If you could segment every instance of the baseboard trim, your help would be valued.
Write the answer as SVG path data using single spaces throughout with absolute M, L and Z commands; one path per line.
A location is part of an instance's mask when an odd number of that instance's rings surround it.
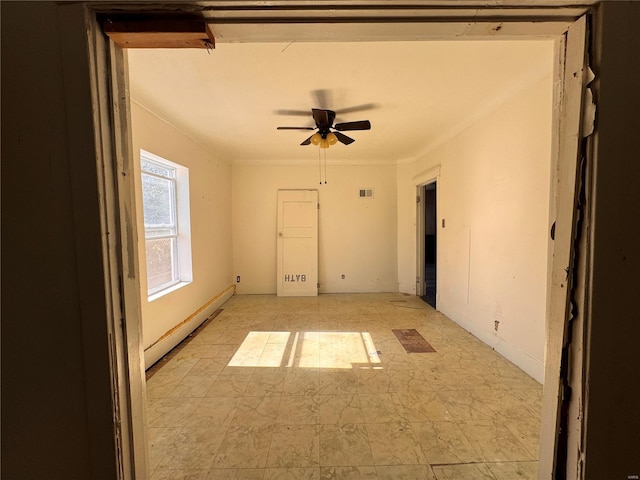
M 150 368 L 154 364 L 163 357 L 206 320 L 212 314 L 234 295 L 235 290 L 235 286 L 231 285 L 203 305 L 194 312 L 163 335 L 153 344 L 144 351 L 145 366 L 145 370 Z

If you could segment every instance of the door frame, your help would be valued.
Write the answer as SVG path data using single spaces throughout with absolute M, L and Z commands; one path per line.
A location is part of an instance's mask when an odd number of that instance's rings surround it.
M 426 290 L 425 280 L 425 248 L 424 241 L 426 227 L 425 224 L 425 202 L 423 196 L 423 188 L 429 184 L 436 183 L 436 228 L 439 230 L 441 224 L 440 209 L 438 208 L 440 199 L 440 190 L 439 186 L 440 178 L 440 167 L 439 165 L 420 173 L 413 177 L 412 182 L 415 186 L 416 190 L 416 295 L 423 296 Z M 436 305 L 438 305 L 439 287 L 439 279 L 436 275 Z M 436 271 L 440 270 L 439 259 L 440 255 L 436 256 Z M 438 253 L 438 244 L 440 235 L 438 234 L 436 238 L 436 250 Z
M 337 40 L 460 39 L 461 35 L 470 39 L 505 36 L 525 38 L 555 38 L 560 69 L 555 79 L 560 91 L 553 106 L 559 111 L 554 123 L 555 142 L 552 187 L 556 233 L 552 251 L 551 279 L 548 285 L 548 301 L 546 368 L 541 449 L 539 459 L 539 478 L 552 478 L 556 466 L 559 424 L 561 357 L 565 342 L 571 291 L 562 281 L 575 249 L 576 188 L 577 160 L 581 146 L 582 96 L 587 80 L 585 43 L 587 39 L 585 15 L 593 2 L 577 6 L 533 7 L 522 10 L 500 5 L 485 9 L 486 16 L 478 15 L 481 8 L 472 0 L 462 0 L 453 8 L 445 2 L 417 2 L 413 8 L 420 10 L 421 18 L 365 1 L 348 0 L 339 5 L 313 6 L 302 3 L 292 8 L 283 0 L 278 0 L 266 6 L 249 1 L 238 1 L 226 11 L 223 4 L 216 11 L 215 2 L 198 2 L 204 16 L 210 18 L 216 37 L 226 40 L 273 41 L 286 35 L 303 40 Z M 144 410 L 145 388 L 141 336 L 140 300 L 135 223 L 135 204 L 131 171 L 132 160 L 125 52 L 103 36 L 97 14 L 122 11 L 122 3 L 86 3 L 87 39 L 91 56 L 91 79 L 96 121 L 95 134 L 102 151 L 95 153 L 99 169 L 102 173 L 100 202 L 104 257 L 109 266 L 105 269 L 106 295 L 111 301 L 109 327 L 115 332 L 111 354 L 115 430 L 121 479 L 146 479 L 147 448 Z M 126 3 L 128 13 L 158 13 L 158 5 Z M 186 2 L 160 8 L 171 8 L 186 12 L 192 11 L 192 5 Z M 582 349 L 582 339 L 573 339 L 577 349 Z M 572 287 L 583 290 L 586 285 L 584 281 Z M 247 7 L 240 14 L 237 6 Z M 240 21 L 232 15 L 244 15 Z

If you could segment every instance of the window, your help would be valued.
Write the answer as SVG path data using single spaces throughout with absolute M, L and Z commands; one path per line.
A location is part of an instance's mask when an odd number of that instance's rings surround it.
M 141 149 L 141 172 L 146 254 L 148 300 L 153 300 L 192 281 L 189 206 L 189 188 L 188 169 L 145 151 Z

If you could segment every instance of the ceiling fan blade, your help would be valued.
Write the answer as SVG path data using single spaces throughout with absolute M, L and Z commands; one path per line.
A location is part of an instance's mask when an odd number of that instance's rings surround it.
M 329 110 L 312 108 L 313 117 L 318 127 L 324 127 L 328 128 L 331 127 L 335 118 L 335 112 Z
M 300 144 L 302 146 L 311 144 L 311 138 L 313 137 L 309 137 Z
M 280 110 L 275 110 L 274 113 L 278 115 L 299 116 L 308 116 L 308 110 L 296 110 L 278 109 Z
M 315 127 L 292 127 L 284 126 L 280 126 L 276 128 L 278 129 L 276 130 L 315 130 Z
M 339 123 L 334 126 L 335 129 L 340 131 L 361 130 L 367 130 L 371 129 L 371 125 L 369 120 L 364 120 L 360 121 L 355 121 L 351 122 Z
M 370 110 L 378 108 L 378 104 L 374 103 L 368 103 L 366 104 L 358 105 L 350 107 L 344 108 L 343 108 L 336 110 L 336 113 L 340 115 L 347 113 L 362 112 L 360 111 Z
M 339 141 L 345 145 L 348 145 L 354 142 L 355 140 L 337 131 L 333 132 L 336 136 L 338 140 Z

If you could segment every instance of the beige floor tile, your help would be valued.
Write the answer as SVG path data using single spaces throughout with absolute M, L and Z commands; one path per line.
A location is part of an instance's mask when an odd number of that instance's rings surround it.
M 238 468 L 221 468 L 223 469 L 214 468 L 209 470 L 206 479 L 209 480 L 237 480 L 238 476 L 237 475 Z M 257 469 L 261 472 L 264 473 L 263 469 Z
M 455 422 L 422 422 L 420 423 L 412 423 L 418 437 L 423 452 L 429 464 L 449 464 L 475 462 L 481 461 L 481 455 L 471 445 Z
M 488 468 L 483 464 L 466 464 L 464 465 L 434 466 L 432 468 L 437 480 L 496 480 L 495 478 Z
M 208 470 L 199 470 L 187 469 L 189 470 L 175 471 L 174 476 L 171 480 L 207 480 L 208 474 Z
M 540 435 L 541 425 L 539 417 L 525 417 L 515 420 L 508 420 L 504 422 L 506 427 L 513 433 L 532 456 L 537 459 L 539 453 Z
M 207 375 L 194 375 L 187 373 L 169 394 L 170 397 L 177 398 L 200 398 L 205 397 L 211 386 L 215 383 L 216 377 Z
M 242 469 L 230 468 L 228 469 L 210 469 L 207 474 L 206 480 L 263 480 L 265 473 L 264 469 L 240 468 Z
M 415 369 L 415 365 L 407 353 L 394 353 L 387 351 L 382 350 L 383 353 L 380 356 L 381 363 L 383 368 L 390 371 L 401 370 L 411 370 Z
M 436 480 L 431 469 L 428 465 L 395 465 L 393 466 L 376 466 L 377 476 L 378 480 Z
M 320 468 L 316 467 L 317 468 L 267 468 L 264 473 L 264 480 L 320 480 Z
M 196 344 L 216 344 L 222 333 L 214 328 L 209 328 L 212 326 L 208 326 L 195 335 L 193 335 L 191 339 L 191 343 Z
M 437 480 L 530 478 L 536 465 L 542 386 L 477 339 L 415 297 L 386 293 L 327 295 L 310 298 L 282 298 L 271 295 L 233 296 L 220 314 L 183 345 L 152 368 L 147 384 L 147 417 L 149 426 L 150 466 L 156 479 L 192 478 L 231 479 L 408 479 Z M 416 328 L 436 350 L 433 354 L 408 354 L 392 332 L 392 328 Z M 244 351 L 239 347 L 246 342 L 260 342 L 260 351 Z M 261 365 L 272 358 L 279 358 L 277 366 Z M 296 333 L 300 341 L 291 352 Z
M 262 397 L 247 397 L 239 398 L 237 404 L 235 414 L 231 421 L 231 425 L 260 426 L 271 425 L 275 424 L 281 399 L 281 396 L 266 396 Z
M 364 417 L 359 395 L 353 394 L 349 395 L 318 395 L 319 413 L 319 422 L 322 424 L 361 424 L 365 423 Z
M 186 420 L 186 426 L 228 426 L 236 412 L 237 404 L 240 398 L 236 397 L 208 397 L 202 399 L 190 417 Z
M 496 419 L 490 420 L 471 420 L 458 422 L 459 427 L 474 449 L 480 453 L 483 461 L 488 462 L 517 461 L 526 461 L 535 460 L 535 456 L 528 452 L 516 437 L 503 423 Z
M 147 427 L 147 435 L 148 441 L 150 446 L 173 444 L 178 434 L 182 429 L 182 427 L 165 428 L 151 427 Z
M 492 389 L 483 391 L 477 393 L 482 395 L 488 407 L 497 415 L 504 419 L 520 419 L 526 417 L 531 417 L 536 416 L 531 408 L 527 406 L 527 402 L 524 395 L 520 391 L 516 391 L 511 389 L 505 390 L 496 390 Z
M 218 448 L 218 442 L 204 442 L 200 443 L 194 442 L 188 443 L 175 443 L 172 447 L 163 457 L 158 464 L 158 469 L 172 469 L 176 470 L 183 469 L 201 469 L 208 470 L 211 466 L 214 457 Z
M 436 392 L 426 392 L 422 393 L 392 393 L 393 401 L 402 407 L 403 414 L 410 422 L 437 421 L 453 420 L 453 413 L 449 410 L 447 402 L 440 398 Z
M 167 470 L 159 469 L 152 475 L 151 480 L 207 480 L 208 471 L 203 469 L 189 469 Z
M 285 382 L 283 389 L 283 395 L 314 395 L 318 393 L 319 389 L 319 375 L 317 369 L 297 368 L 286 373 Z
M 163 372 L 158 372 L 146 381 L 146 394 L 148 399 L 159 398 L 167 398 L 171 397 L 171 394 L 180 382 L 186 373 L 174 374 L 163 374 Z
M 532 416 L 540 418 L 542 410 L 542 387 L 540 386 L 536 388 L 519 389 L 513 390 L 521 399 L 530 411 Z
M 320 480 L 375 480 L 378 478 L 376 468 L 372 466 L 351 466 L 345 467 L 334 466 L 330 467 L 321 467 L 320 472 Z
M 181 350 L 179 356 L 186 359 L 217 358 L 228 359 L 234 353 L 238 346 L 239 345 L 222 345 L 200 344 L 196 344 L 190 343 Z
M 157 444 L 155 445 L 150 445 L 149 448 L 150 451 L 148 459 L 148 467 L 152 472 L 157 468 L 164 456 L 174 448 L 174 444 Z
M 215 377 L 223 370 L 227 363 L 225 360 L 218 359 L 212 358 L 205 358 L 203 359 L 199 359 L 193 366 L 189 373 L 195 375 L 206 375 L 211 377 Z
M 315 425 L 276 425 L 274 429 L 267 461 L 267 467 L 289 468 L 302 467 L 315 467 L 319 466 L 319 426 Z
M 219 374 L 221 376 L 225 376 L 229 375 L 234 376 L 244 376 L 248 378 L 255 372 L 256 368 L 253 366 L 242 365 L 238 365 L 230 364 L 232 362 L 229 360 Z
M 250 469 L 244 468 L 237 470 L 237 480 L 264 480 L 265 469 Z
M 371 450 L 375 465 L 382 465 L 423 464 L 427 462 L 421 449 L 419 441 L 411 425 L 404 422 L 395 422 L 391 423 L 381 423 L 369 424 L 366 426 Z
M 381 393 L 389 393 L 394 391 L 392 386 L 390 373 L 386 370 L 379 370 L 367 368 L 368 369 L 361 369 L 356 371 L 356 375 L 358 378 L 359 393 L 370 393 L 374 394 Z
M 215 468 L 263 468 L 265 467 L 272 435 L 273 431 L 273 426 L 237 426 L 231 425 L 228 429 L 222 441 L 211 466 Z
M 365 421 L 365 423 L 386 423 L 390 422 L 403 421 L 407 419 L 402 404 L 395 398 L 394 394 L 388 393 L 380 393 L 378 394 L 359 394 L 360 402 Z
M 217 377 L 206 394 L 207 397 L 239 397 L 243 396 L 250 380 L 250 375 L 218 375 Z
M 390 372 L 391 387 L 393 392 L 399 392 L 418 393 L 435 391 L 423 374 L 418 368 L 414 370 L 403 370 Z
M 197 362 L 198 358 L 186 357 L 181 357 L 178 352 L 175 356 L 171 356 L 171 358 L 166 357 L 157 362 L 152 369 L 158 372 L 151 377 L 153 378 L 159 375 L 172 375 L 180 378 L 190 371 Z
M 228 330 L 220 334 L 214 343 L 217 344 L 235 345 L 240 344 L 245 340 L 249 332 L 243 329 L 234 331 L 232 330 Z
M 538 467 L 537 462 L 510 462 L 508 463 L 487 463 L 486 466 L 494 476 L 496 480 L 536 480 L 537 478 Z
M 175 444 L 201 444 L 206 443 L 210 444 L 217 449 L 226 433 L 227 427 L 217 426 L 192 426 L 190 427 L 183 427 L 175 438 Z
M 359 376 L 351 371 L 344 372 L 319 372 L 319 394 L 339 394 L 358 393 L 360 389 L 359 384 Z
M 469 388 L 469 386 L 465 380 L 463 375 L 452 369 L 448 370 L 438 369 L 440 370 L 432 370 L 423 372 L 427 382 L 432 386 L 434 390 L 464 390 Z
M 468 390 L 453 390 L 451 391 L 439 391 L 437 394 L 438 399 L 444 404 L 450 418 L 454 420 L 487 419 L 494 417 L 494 412 L 489 406 L 485 399 L 486 395 L 486 391 L 481 391 L 477 392 Z
M 277 416 L 276 423 L 284 425 L 307 424 L 318 424 L 320 415 L 319 395 L 282 395 Z
M 173 474 L 173 470 L 166 470 L 156 469 L 151 475 L 150 480 L 171 480 L 171 478 Z
M 286 375 L 286 371 L 278 370 L 270 370 L 256 369 L 251 376 L 250 380 L 244 393 L 245 396 L 255 396 L 276 395 L 280 395 L 282 392 Z
M 514 366 L 511 365 L 504 370 L 498 370 L 498 374 L 500 375 L 501 382 L 505 383 L 509 388 L 516 389 L 531 389 L 536 390 L 541 388 L 541 384 L 534 379 L 525 374 L 521 370 Z M 517 371 L 512 370 L 517 368 Z
M 320 425 L 320 466 L 350 466 L 373 465 L 373 460 L 367 434 L 366 425 L 356 424 L 348 424 L 344 425 Z
M 193 399 L 189 398 L 185 399 L 169 398 L 164 399 L 150 399 L 147 403 L 147 422 L 150 427 L 180 427 L 185 426 L 188 420 L 192 415 L 202 400 L 201 398 Z

